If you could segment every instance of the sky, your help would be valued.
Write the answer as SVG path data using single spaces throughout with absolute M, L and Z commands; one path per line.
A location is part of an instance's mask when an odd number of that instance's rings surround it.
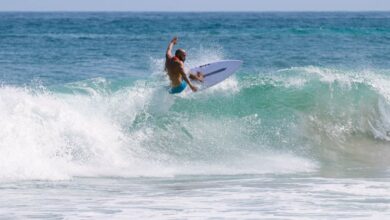
M 0 0 L 0 11 L 390 11 L 390 0 Z

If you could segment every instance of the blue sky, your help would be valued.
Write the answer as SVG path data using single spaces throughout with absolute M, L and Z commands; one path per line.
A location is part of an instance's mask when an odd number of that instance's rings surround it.
M 0 0 L 0 11 L 371 11 L 382 10 L 390 11 L 390 0 Z

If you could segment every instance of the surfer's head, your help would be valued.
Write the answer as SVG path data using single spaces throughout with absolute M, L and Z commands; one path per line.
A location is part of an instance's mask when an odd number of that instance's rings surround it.
M 186 60 L 186 52 L 182 49 L 177 49 L 175 53 L 175 56 L 180 60 L 183 62 Z

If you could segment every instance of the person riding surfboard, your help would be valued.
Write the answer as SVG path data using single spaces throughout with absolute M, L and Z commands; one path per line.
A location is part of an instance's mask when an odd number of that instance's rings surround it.
M 186 59 L 186 54 L 185 50 L 181 49 L 177 49 L 174 57 L 171 51 L 173 46 L 177 44 L 178 38 L 174 37 L 170 42 L 167 49 L 166 54 L 165 69 L 168 75 L 171 82 L 171 87 L 169 90 L 170 94 L 180 93 L 186 89 L 188 83 L 188 85 L 194 93 L 199 89 L 192 84 L 190 80 L 196 80 L 202 82 L 203 80 L 203 74 L 199 72 L 195 74 L 190 73 L 188 78 L 185 72 L 184 67 L 184 63 Z

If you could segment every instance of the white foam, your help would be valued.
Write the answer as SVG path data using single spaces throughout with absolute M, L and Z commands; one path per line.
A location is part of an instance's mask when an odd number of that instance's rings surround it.
M 0 134 L 1 167 L 0 178 L 5 179 L 56 179 L 69 178 L 74 175 L 85 175 L 82 170 L 96 171 L 104 167 L 116 167 L 129 166 L 129 161 L 131 154 L 124 155 L 125 146 L 129 143 L 136 143 L 136 140 L 130 140 L 123 132 L 121 127 L 113 119 L 107 116 L 108 112 L 106 106 L 99 103 L 108 101 L 102 96 L 65 95 L 59 96 L 47 93 L 34 94 L 24 89 L 8 87 L 2 87 L 0 91 L 0 114 L 3 119 Z M 136 109 L 136 103 L 132 109 Z
M 218 93 L 222 95 L 235 94 L 239 92 L 240 90 L 239 84 L 237 78 L 233 75 L 222 82 L 204 91 L 204 92 L 209 93 Z
M 0 129 L 0 180 L 39 179 L 55 180 L 71 178 L 75 176 L 170 176 L 183 174 L 228 174 L 282 172 L 303 172 L 312 168 L 311 163 L 291 155 L 270 154 L 266 156 L 259 157 L 249 154 L 245 157 L 245 163 L 242 162 L 243 154 L 237 156 L 229 154 L 239 151 L 240 144 L 246 139 L 244 133 L 237 133 L 235 129 L 240 126 L 245 126 L 246 121 L 238 120 L 227 124 L 224 120 L 201 118 L 188 118 L 182 121 L 186 114 L 178 115 L 169 112 L 169 107 L 175 103 L 173 96 L 166 96 L 156 88 L 150 88 L 141 81 L 135 86 L 112 93 L 102 94 L 97 91 L 86 95 L 76 94 L 58 94 L 6 86 L 0 88 L 0 115 L 2 122 Z M 154 117 L 168 117 L 171 122 L 175 123 L 177 117 L 181 119 L 178 125 L 162 129 L 157 129 L 160 125 L 153 123 Z M 202 157 L 210 153 L 209 151 L 214 151 L 210 156 L 219 152 L 227 160 L 217 163 L 194 156 Z M 185 126 L 194 139 L 186 140 L 187 134 L 173 135 Z M 211 139 L 204 136 L 205 129 L 214 134 Z M 139 122 L 139 117 L 143 117 L 139 128 L 131 124 Z M 177 143 L 175 138 L 185 140 L 184 144 Z M 165 151 L 164 146 L 173 148 L 173 151 Z M 160 100 L 161 107 L 152 100 Z M 184 149 L 183 155 L 176 154 Z M 281 162 L 289 160 L 289 165 Z M 230 137 L 240 138 L 235 140 Z M 263 161 L 268 161 L 265 166 Z M 165 104 L 167 108 L 161 108 Z

